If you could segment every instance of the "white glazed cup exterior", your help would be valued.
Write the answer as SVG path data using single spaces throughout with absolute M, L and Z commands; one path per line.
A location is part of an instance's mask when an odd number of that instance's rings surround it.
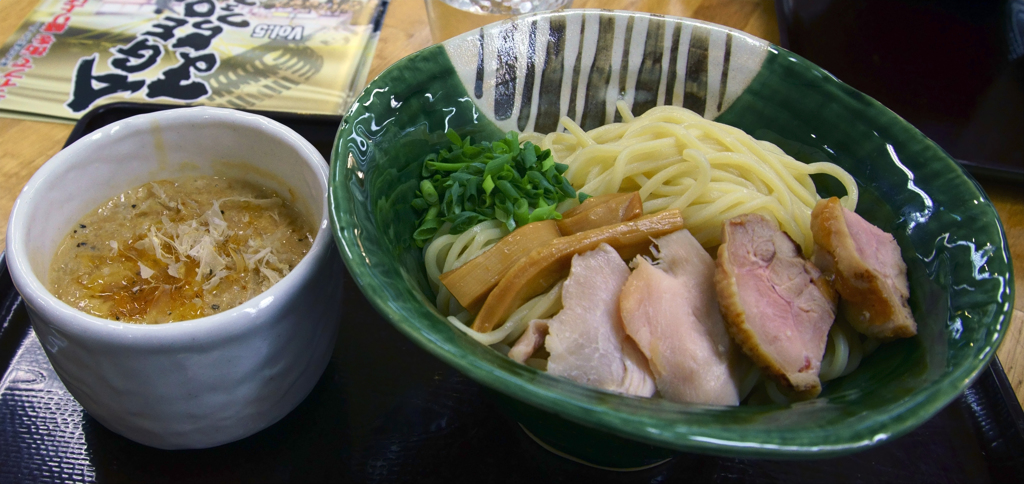
M 67 389 L 95 419 L 108 428 L 134 441 L 164 449 L 206 448 L 241 439 L 272 425 L 297 406 L 310 392 L 330 360 L 337 332 L 344 270 L 329 228 L 327 201 L 328 168 L 323 158 L 309 143 L 287 127 L 264 117 L 225 109 L 203 107 L 176 109 L 138 116 L 109 125 L 77 141 L 46 162 L 23 189 L 12 210 L 7 236 L 7 260 L 14 284 L 25 300 L 31 324 L 51 363 Z M 101 319 L 76 310 L 51 295 L 44 282 L 58 243 L 85 213 L 119 193 L 153 180 L 192 174 L 222 175 L 228 172 L 270 186 L 316 222 L 317 232 L 310 251 L 290 273 L 264 293 L 238 307 L 205 318 L 159 325 L 136 325 Z

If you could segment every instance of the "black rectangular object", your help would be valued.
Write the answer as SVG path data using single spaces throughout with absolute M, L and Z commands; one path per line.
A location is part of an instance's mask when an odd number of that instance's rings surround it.
M 944 149 L 976 177 L 1004 181 L 1024 182 L 1024 4 L 1018 0 L 777 0 L 776 5 L 782 46 L 804 57 L 903 117 Z
M 966 392 L 929 421 L 907 435 L 863 452 L 827 460 L 789 461 L 743 459 L 684 454 L 652 469 L 633 472 L 614 472 L 587 467 L 549 453 L 534 442 L 488 398 L 490 392 L 412 344 L 378 314 L 346 274 L 342 304 L 344 318 L 331 363 L 308 398 L 281 421 L 247 439 L 207 450 L 165 451 L 143 446 L 116 435 L 91 418 L 62 386 L 30 328 L 23 302 L 11 283 L 6 264 L 0 254 L 0 477 L 0 482 L 83 481 L 165 482 L 170 481 L 223 481 L 466 482 L 684 482 L 731 481 L 758 482 L 1016 482 L 1024 478 L 1024 415 L 997 359 Z M 340 118 L 273 113 L 262 113 L 289 126 L 312 141 L 327 159 Z M 110 105 L 82 118 L 69 142 L 113 121 L 156 109 L 150 105 Z

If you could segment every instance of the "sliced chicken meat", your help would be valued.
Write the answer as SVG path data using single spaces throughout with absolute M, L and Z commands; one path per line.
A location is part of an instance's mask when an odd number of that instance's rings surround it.
M 641 256 L 636 259 L 637 267 L 629 277 L 620 296 L 621 312 L 626 331 L 647 357 L 659 391 L 663 397 L 673 401 L 736 406 L 739 402 L 738 385 L 745 359 L 728 335 L 719 310 L 713 283 L 715 264 L 710 256 L 686 229 L 655 239 L 660 262 L 654 266 Z
M 545 339 L 549 331 L 548 320 L 542 319 L 538 319 L 529 322 L 527 328 L 524 332 L 517 340 L 508 354 L 509 358 L 520 363 L 524 363 L 539 349 L 544 346 Z
M 722 244 L 719 248 L 715 281 L 720 306 L 730 334 L 748 356 L 761 368 L 763 373 L 805 398 L 811 398 L 820 393 L 821 385 L 818 377 L 829 330 L 836 316 L 836 296 L 819 270 L 802 257 L 800 248 L 768 218 L 758 214 L 745 214 L 727 221 L 723 226 Z
M 816 246 L 814 261 L 833 282 L 841 297 L 840 310 L 856 330 L 870 337 L 882 340 L 910 337 L 916 335 L 916 324 L 908 304 L 909 290 L 906 265 L 901 256 L 899 247 L 893 237 L 842 206 L 836 197 L 819 201 L 812 213 L 811 229 Z
M 563 286 L 562 299 L 563 309 L 549 321 L 545 347 L 550 354 L 547 365 L 547 371 L 582 384 L 620 393 L 649 397 L 655 393 L 655 384 L 646 360 L 623 330 L 619 312 L 619 294 L 630 272 L 616 251 L 606 244 L 601 244 L 594 250 L 573 256 L 569 275 Z

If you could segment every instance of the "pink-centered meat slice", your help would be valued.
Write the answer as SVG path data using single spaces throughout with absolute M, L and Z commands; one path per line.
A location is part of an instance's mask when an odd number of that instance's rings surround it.
M 727 334 L 716 300 L 713 279 L 715 267 L 711 257 L 686 229 L 655 239 L 660 262 L 655 266 L 640 256 L 636 260 L 637 266 L 624 286 L 620 297 L 621 311 L 626 330 L 647 357 L 659 391 L 663 397 L 673 401 L 737 406 L 740 397 L 738 389 L 744 358 Z
M 529 322 L 527 328 L 524 332 L 517 340 L 509 352 L 508 357 L 513 360 L 523 364 L 539 349 L 544 346 L 545 339 L 549 331 L 548 320 L 542 319 L 537 319 Z
M 818 376 L 829 330 L 835 319 L 836 306 L 835 295 L 817 268 L 802 257 L 799 247 L 769 219 L 759 214 L 746 214 L 727 221 L 723 226 L 723 243 L 719 248 L 715 281 L 720 306 L 730 334 L 748 356 L 770 377 L 804 397 L 810 398 L 820 393 L 821 384 Z
M 823 273 L 832 280 L 841 297 L 840 310 L 856 330 L 870 337 L 882 340 L 910 337 L 916 335 L 916 324 L 908 303 L 909 291 L 906 266 L 894 237 L 843 207 L 836 197 L 819 201 L 812 213 L 811 229 L 816 246 L 814 260 Z
M 548 322 L 548 334 L 544 343 L 549 355 L 547 373 L 564 377 L 582 384 L 620 393 L 649 397 L 655 393 L 655 386 L 646 360 L 623 330 L 619 309 L 619 294 L 629 274 L 629 269 L 616 251 L 606 244 L 601 244 L 596 250 L 573 256 L 570 272 L 562 291 L 563 309 Z

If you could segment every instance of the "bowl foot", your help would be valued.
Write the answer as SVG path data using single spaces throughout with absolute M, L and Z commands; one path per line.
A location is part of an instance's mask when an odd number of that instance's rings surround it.
M 646 470 L 663 464 L 673 459 L 675 457 L 669 457 L 662 460 L 634 467 L 610 467 L 593 463 L 566 453 L 557 449 L 536 436 L 520 423 L 520 427 L 528 437 L 546 450 L 558 456 L 574 462 L 599 469 L 620 472 L 626 472 Z

